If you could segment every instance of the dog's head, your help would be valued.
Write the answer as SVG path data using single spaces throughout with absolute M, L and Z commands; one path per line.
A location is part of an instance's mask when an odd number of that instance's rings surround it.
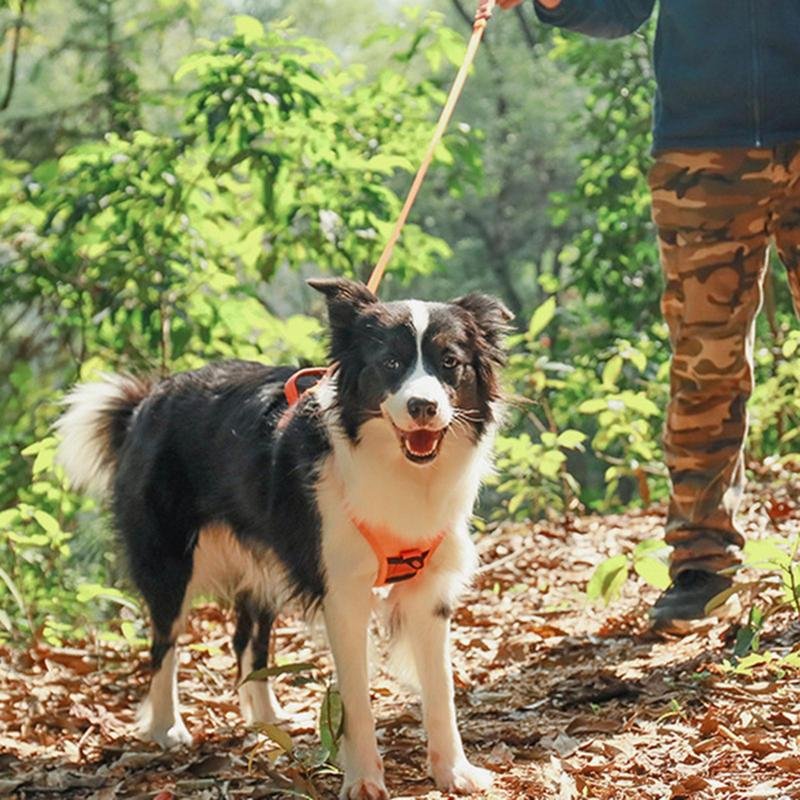
M 417 300 L 382 303 L 362 284 L 342 279 L 318 279 L 308 283 L 326 296 L 331 332 L 331 359 L 338 363 L 337 397 L 343 428 L 352 441 L 358 442 L 361 425 L 379 417 L 392 427 L 406 460 L 421 465 L 434 462 L 449 431 L 467 432 L 477 441 L 491 422 L 500 393 L 498 372 L 505 359 L 502 341 L 512 314 L 497 300 L 483 294 L 470 294 L 447 303 L 430 303 Z

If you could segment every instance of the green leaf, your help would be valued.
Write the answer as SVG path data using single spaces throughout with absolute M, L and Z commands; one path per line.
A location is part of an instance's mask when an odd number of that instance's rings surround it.
M 602 381 L 605 389 L 614 389 L 620 376 L 623 365 L 623 360 L 621 356 L 615 355 L 607 362 L 603 370 Z
M 713 597 L 707 602 L 704 608 L 704 613 L 706 616 L 710 615 L 713 611 L 725 604 L 730 597 L 740 591 L 743 587 L 740 585 L 734 584 L 734 585 L 724 590 Z
M 439 31 L 439 43 L 446 58 L 454 66 L 459 67 L 463 61 L 466 50 L 466 46 L 462 37 L 449 28 L 444 28 Z
M 638 412 L 647 417 L 659 415 L 660 411 L 659 407 L 642 393 L 631 393 L 627 392 L 622 394 L 622 400 L 626 407 Z
M 38 509 L 33 512 L 33 516 L 36 521 L 50 536 L 61 533 L 61 528 L 59 522 L 50 514 L 40 509 Z
M 758 540 L 750 539 L 745 543 L 744 552 L 746 565 L 765 569 L 786 567 L 791 561 L 791 555 L 785 550 L 772 538 Z
M 541 437 L 542 444 L 547 448 L 553 449 L 552 448 L 556 447 L 557 441 L 557 435 L 549 431 L 544 431 L 546 432 L 542 432 Z
M 409 172 L 413 171 L 413 166 L 408 158 L 397 156 L 380 154 L 370 158 L 366 165 L 367 169 L 386 174 L 390 174 L 396 169 L 400 169 Z
M 671 583 L 668 566 L 662 560 L 649 556 L 634 559 L 634 569 L 637 574 L 650 585 L 662 591 L 668 588 Z
M 540 334 L 550 323 L 554 318 L 556 311 L 556 296 L 551 296 L 540 305 L 534 312 L 531 318 L 528 330 L 529 337 L 534 338 Z
M 540 473 L 544 476 L 550 478 L 556 478 L 562 466 L 566 460 L 566 456 L 561 451 L 555 450 L 551 450 L 543 453 L 543 454 L 537 465 Z
M 757 651 L 759 644 L 759 638 L 758 631 L 749 626 L 744 626 L 737 631 L 733 652 L 733 655 L 738 658 L 742 658 L 752 651 Z
M 4 583 L 17 604 L 20 615 L 23 619 L 26 615 L 26 612 L 24 600 L 21 593 L 12 578 L 5 570 L 0 567 L 0 579 Z
M 52 467 L 55 455 L 55 448 L 42 448 L 37 454 L 32 467 L 32 475 L 36 476 L 42 472 L 49 470 Z
M 293 749 L 293 743 L 289 734 L 276 725 L 268 723 L 256 722 L 250 727 L 266 736 L 286 753 L 290 753 Z
M 786 666 L 797 669 L 800 669 L 800 649 L 787 654 L 781 660 L 781 666 Z
M 526 499 L 526 493 L 522 492 L 519 492 L 512 496 L 508 503 L 508 513 L 513 516 L 520 508 Z
M 126 608 L 139 614 L 141 610 L 136 601 L 119 590 L 115 588 L 92 583 L 83 583 L 78 585 L 76 595 L 77 601 L 82 604 L 86 604 L 97 599 L 109 601 Z
M 7 528 L 17 524 L 21 521 L 21 517 L 19 509 L 15 508 L 11 508 L 0 511 L 0 528 Z
M 263 38 L 264 36 L 264 29 L 262 23 L 258 20 L 251 16 L 245 15 L 238 15 L 234 17 L 234 28 L 236 35 L 242 36 L 246 44 L 250 44 Z
M 565 266 L 569 266 L 575 263 L 579 259 L 581 254 L 579 248 L 572 244 L 566 244 L 561 250 L 558 255 L 558 259 L 561 264 Z
M 205 52 L 191 54 L 184 58 L 174 75 L 173 80 L 178 83 L 185 76 L 194 72 L 203 72 L 206 67 L 211 66 L 217 63 L 218 57 L 211 53 Z
M 637 544 L 634 550 L 634 559 L 640 558 L 654 553 L 658 551 L 662 551 L 666 552 L 669 547 L 663 539 L 646 539 Z
M 587 585 L 586 593 L 589 600 L 603 599 L 606 605 L 617 596 L 628 575 L 629 561 L 628 556 L 621 554 L 605 560 L 596 568 Z
M 328 760 L 334 761 L 338 752 L 339 743 L 344 727 L 344 710 L 340 693 L 336 688 L 328 687 L 321 705 L 319 721 L 319 731 L 321 744 L 328 754 Z
M 285 674 L 292 674 L 310 671 L 317 669 L 315 665 L 307 662 L 298 662 L 294 663 L 267 667 L 252 671 L 239 685 L 252 681 L 259 681 Z
M 761 653 L 753 653 L 751 652 L 740 660 L 735 670 L 737 673 L 746 674 L 750 674 L 752 668 L 772 662 L 776 657 L 771 652 Z
M 559 434 L 557 441 L 558 446 L 570 449 L 575 449 L 580 447 L 587 438 L 586 434 L 580 431 L 572 429 L 567 429 Z
M 32 173 L 33 178 L 39 183 L 48 183 L 57 177 L 58 173 L 58 162 L 55 160 L 47 160 L 38 164 Z
M 645 354 L 639 350 L 631 348 L 624 353 L 625 357 L 632 362 L 640 373 L 644 372 L 647 366 L 647 359 Z
M 800 344 L 800 338 L 792 337 L 785 341 L 782 346 L 782 354 L 784 358 L 791 358 L 794 354 Z
M 20 451 L 21 455 L 25 456 L 38 454 L 45 445 L 46 440 L 39 440 L 27 446 Z
M 538 283 L 545 293 L 556 293 L 560 287 L 559 279 L 554 275 L 550 273 L 540 274 L 538 278 Z
M 99 596 L 103 595 L 107 597 L 113 597 L 117 599 L 124 596 L 120 590 L 110 587 L 106 587 L 100 584 L 83 583 L 78 585 L 77 590 L 77 598 L 80 603 L 86 603 Z
M 585 401 L 578 406 L 578 412 L 588 414 L 597 414 L 597 413 L 608 409 L 608 401 L 603 398 L 593 398 Z

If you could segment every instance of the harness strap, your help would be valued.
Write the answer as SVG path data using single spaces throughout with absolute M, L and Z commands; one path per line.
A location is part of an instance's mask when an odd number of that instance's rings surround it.
M 372 549 L 378 561 L 378 573 L 373 587 L 379 587 L 413 579 L 423 570 L 446 535 L 443 530 L 422 548 L 418 547 L 407 548 L 402 545 L 396 550 L 387 544 L 397 539 L 386 528 L 377 529 L 352 516 L 353 523 Z
M 334 374 L 338 366 L 335 361 L 330 367 L 313 367 L 301 369 L 294 372 L 284 384 L 283 390 L 288 406 L 277 422 L 277 429 L 282 430 L 287 426 L 293 417 L 299 400 L 307 393 L 315 390 L 322 379 L 327 376 Z M 302 386 L 300 381 L 313 381 L 308 385 Z
M 287 402 L 290 407 L 294 405 L 306 391 L 313 389 L 317 382 L 333 371 L 332 367 L 311 367 L 298 370 L 288 379 L 284 385 L 284 392 Z M 312 385 L 304 388 L 299 387 L 298 384 L 302 379 L 315 378 L 316 380 Z

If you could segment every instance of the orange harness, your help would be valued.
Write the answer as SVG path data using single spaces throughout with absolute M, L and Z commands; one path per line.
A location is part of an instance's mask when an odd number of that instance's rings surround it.
M 363 521 L 351 516 L 353 523 L 375 553 L 379 567 L 374 587 L 379 587 L 401 582 L 415 578 L 424 568 L 444 538 L 446 532 L 440 532 L 426 546 L 409 548 L 398 540 L 388 528 L 373 528 Z
M 422 547 L 408 547 L 386 528 L 374 528 L 364 521 L 351 516 L 352 522 L 373 550 L 378 562 L 378 572 L 374 586 L 379 587 L 412 579 L 422 571 L 445 536 L 445 532 L 439 533 L 428 543 Z M 335 371 L 335 366 L 327 368 L 307 368 L 296 371 L 284 384 L 284 394 L 289 406 L 278 424 L 279 429 L 284 427 L 293 413 L 300 398 L 315 389 L 321 379 Z M 313 384 L 304 388 L 298 384 L 305 379 L 316 379 Z

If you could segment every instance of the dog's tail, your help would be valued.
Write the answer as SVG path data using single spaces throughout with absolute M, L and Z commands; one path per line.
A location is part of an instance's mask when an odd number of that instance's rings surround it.
M 76 385 L 67 395 L 63 401 L 67 409 L 54 426 L 61 439 L 56 460 L 65 470 L 73 486 L 78 489 L 87 489 L 100 495 L 108 491 L 115 472 L 118 453 L 124 441 L 132 415 L 137 407 L 151 392 L 153 385 L 150 380 L 124 375 L 106 375 L 101 382 Z

